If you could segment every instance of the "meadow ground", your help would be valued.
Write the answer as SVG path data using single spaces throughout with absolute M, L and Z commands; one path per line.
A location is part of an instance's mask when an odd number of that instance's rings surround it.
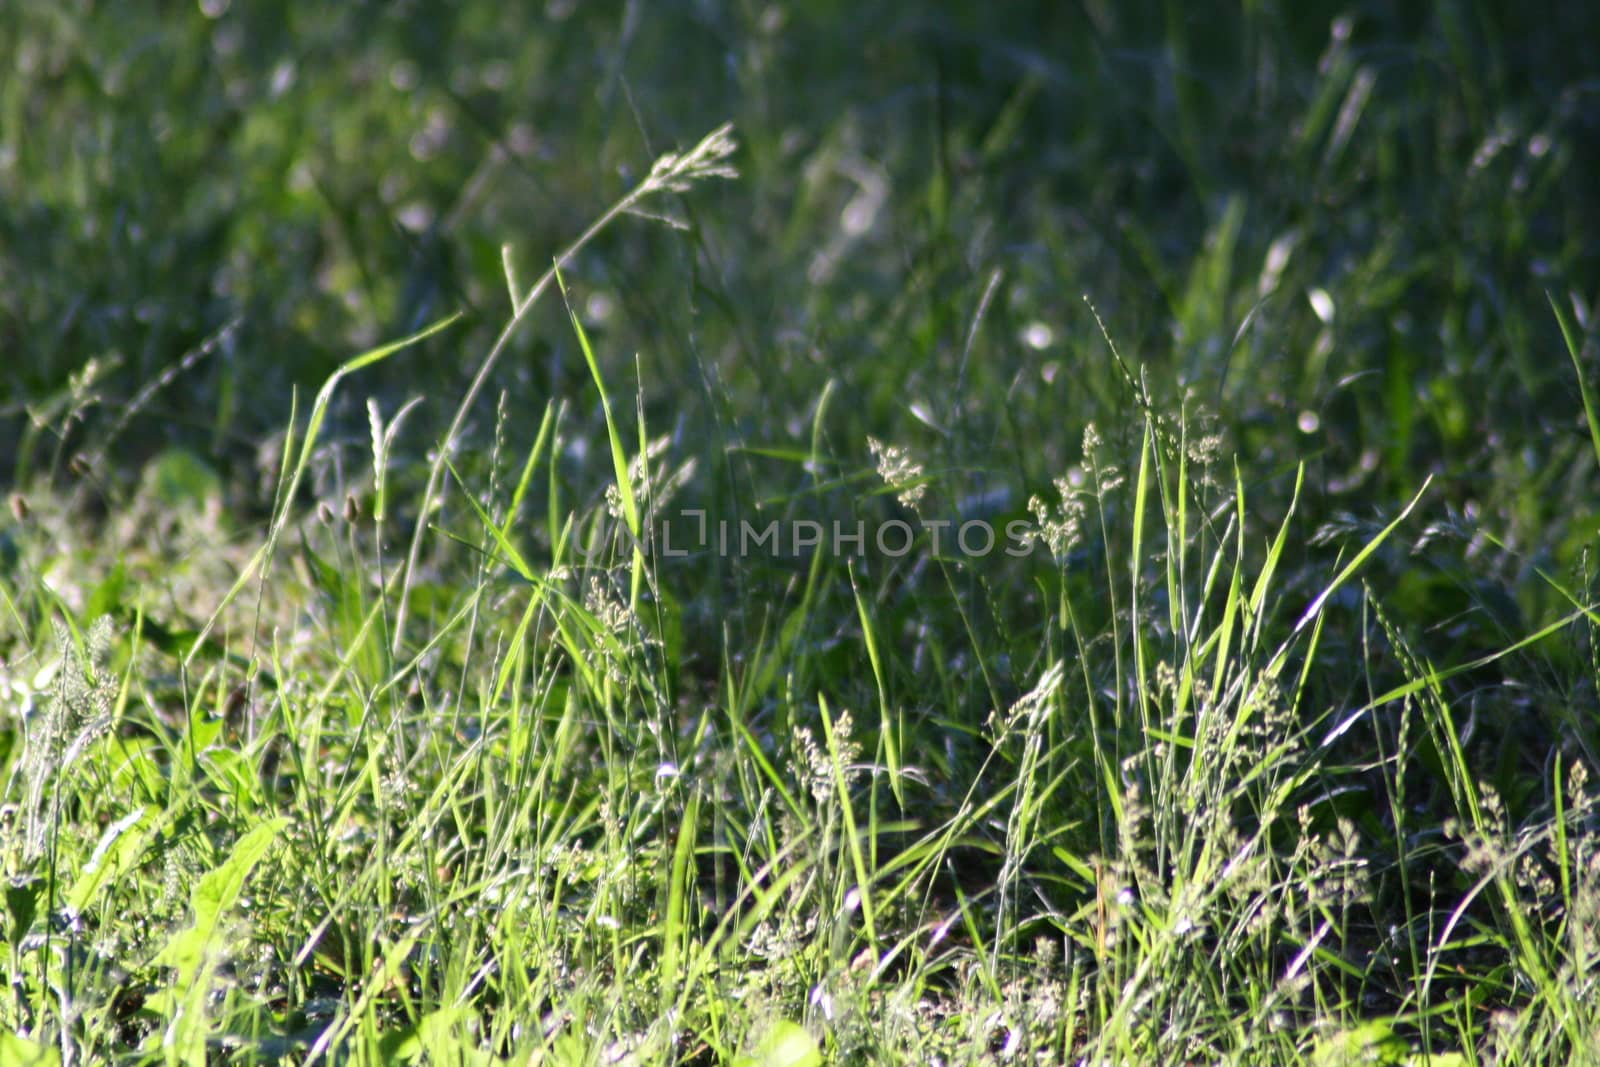
M 0 20 L 0 457 L 10 505 L 0 520 L 0 848 L 6 880 L 0 1063 L 312 1063 L 1583 1064 L 1600 1062 L 1600 579 L 1600 358 L 1596 349 L 1600 10 L 1543 3 L 1133 5 L 545 4 L 194 5 L 179 12 L 14 0 Z

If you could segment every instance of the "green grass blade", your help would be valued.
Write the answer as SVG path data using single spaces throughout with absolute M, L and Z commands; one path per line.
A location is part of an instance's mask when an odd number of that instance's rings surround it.
M 1555 315 L 1573 365 L 1596 459 L 1600 464 L 1600 404 L 1588 382 L 1580 358 L 1581 343 L 1567 317 L 1552 294 L 1547 293 L 1547 299 Z
M 402 339 L 370 350 L 347 361 L 332 373 L 319 391 L 294 466 L 289 472 L 287 483 L 279 482 L 282 488 L 266 541 L 253 555 L 200 631 L 184 662 L 186 667 L 200 650 L 222 614 L 275 552 L 276 544 L 287 521 L 301 480 L 309 463 L 327 408 L 338 385 L 346 376 L 376 363 L 449 327 L 462 316 L 457 312 Z M 286 442 L 284 458 L 286 468 L 291 445 Z

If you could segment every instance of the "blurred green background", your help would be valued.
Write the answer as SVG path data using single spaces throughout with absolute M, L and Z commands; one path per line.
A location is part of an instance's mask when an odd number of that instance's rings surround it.
M 230 341 L 167 388 L 124 434 L 128 462 L 174 440 L 226 458 L 285 422 L 289 387 L 313 388 L 341 357 L 458 308 L 473 324 L 385 371 L 395 395 L 459 387 L 506 313 L 499 247 L 509 241 L 529 276 L 659 155 L 728 119 L 739 125 L 744 181 L 696 197 L 687 234 L 640 222 L 617 228 L 582 259 L 577 288 L 598 297 L 613 352 L 639 351 L 673 383 L 698 361 L 800 409 L 827 373 L 844 378 L 886 420 L 895 397 L 939 386 L 992 269 L 1005 271 L 998 323 L 1048 322 L 1059 340 L 1085 335 L 1081 293 L 1094 296 L 1122 348 L 1221 397 L 1231 412 L 1269 418 L 1273 400 L 1328 408 L 1339 459 L 1377 445 L 1394 464 L 1464 461 L 1499 434 L 1547 451 L 1568 435 L 1572 394 L 1543 295 L 1591 285 L 1595 275 L 1596 41 L 1600 15 L 1587 5 L 1321 3 L 914 5 L 651 3 L 249 5 L 215 0 L 180 7 L 12 1 L 0 23 L 8 76 L 0 89 L 0 332 L 8 468 L 20 479 L 40 473 L 40 449 L 21 447 L 21 406 L 42 408 L 94 359 L 102 408 L 71 432 L 87 442 L 117 406 L 234 317 Z M 530 403 L 551 392 L 552 363 L 533 328 L 503 376 Z M 1226 358 L 1276 241 L 1287 260 L 1248 337 Z M 1019 368 L 1013 330 L 987 330 L 980 365 L 1002 383 Z M 1330 295 L 1337 330 L 1324 353 L 1307 285 Z
M 1084 300 L 1092 297 L 1119 347 L 1169 400 L 1190 390 L 1264 475 L 1311 456 L 1318 492 L 1391 502 L 1436 472 L 1456 506 L 1503 508 L 1507 537 L 1543 538 L 1584 494 L 1563 481 L 1585 449 L 1575 384 L 1544 295 L 1555 294 L 1584 325 L 1595 294 L 1600 11 L 1582 4 L 1077 3 L 953 4 L 570 3 L 122 4 L 12 0 L 0 21 L 0 394 L 0 466 L 18 486 L 71 479 L 72 456 L 106 457 L 94 493 L 113 504 L 149 457 L 180 444 L 223 472 L 234 506 L 262 505 L 257 444 L 287 423 L 292 387 L 305 399 L 342 358 L 458 309 L 468 320 L 362 382 L 388 409 L 426 395 L 404 446 L 425 452 L 507 314 L 500 246 L 509 242 L 525 281 L 666 151 L 729 119 L 739 129 L 741 181 L 705 187 L 668 210 L 686 229 L 634 218 L 610 230 L 572 266 L 569 280 L 605 359 L 628 379 L 638 352 L 651 421 L 719 464 L 728 444 L 797 440 L 824 381 L 837 379 L 850 403 L 836 428 L 854 452 L 866 431 L 919 446 L 951 470 L 1002 469 L 1015 488 L 1044 483 L 1075 457 L 1078 423 L 1131 409 Z M 586 377 L 554 298 L 520 336 L 479 405 L 487 422 L 499 388 L 532 420 L 550 397 L 582 398 Z M 236 321 L 216 349 L 172 372 L 195 347 Z M 366 429 L 354 391 L 343 412 L 353 433 Z M 986 289 L 999 277 L 980 329 L 966 342 Z M 127 403 L 166 374 L 171 378 L 125 417 Z

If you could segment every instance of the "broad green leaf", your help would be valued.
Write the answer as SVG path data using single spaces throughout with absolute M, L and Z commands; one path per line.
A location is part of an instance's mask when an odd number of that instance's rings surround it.
M 38 877 L 21 877 L 7 882 L 5 890 L 6 907 L 9 920 L 8 937 L 11 944 L 18 944 L 31 928 L 38 911 L 38 903 L 45 890 L 47 883 L 45 879 Z
M 819 1067 L 823 1060 L 815 1040 L 803 1026 L 787 1020 L 774 1023 L 752 1053 L 740 1057 L 735 1061 L 738 1067 Z
M 152 1009 L 164 1012 L 170 1020 L 161 1040 L 168 1064 L 203 1065 L 207 1061 L 205 1007 L 210 978 L 218 962 L 212 949 L 225 915 L 236 906 L 247 879 L 289 820 L 282 817 L 260 824 L 240 838 L 226 862 L 202 877 L 191 893 L 192 925 L 176 934 L 156 957 L 157 965 L 171 967 L 177 971 L 175 984 L 162 990 L 148 1002 Z
M 1320 1038 L 1313 1049 L 1311 1061 L 1313 1067 L 1340 1067 L 1360 1065 L 1381 1065 L 1392 1067 L 1409 1062 L 1410 1047 L 1406 1041 L 1394 1033 L 1387 1022 L 1376 1020 Z
M 88 863 L 82 868 L 67 895 L 67 907 L 73 914 L 81 914 L 87 909 L 102 886 L 115 880 L 134 868 L 143 854 L 143 845 L 159 819 L 156 809 L 141 806 L 106 828 Z
M 176 968 L 179 973 L 179 986 L 186 985 L 196 976 L 223 916 L 235 906 L 250 873 L 289 821 L 281 817 L 260 824 L 240 838 L 230 856 L 224 863 L 201 878 L 191 894 L 192 924 L 175 935 L 157 957 L 156 964 Z
M 58 1049 L 17 1035 L 9 1031 L 0 1031 L 0 1062 L 10 1067 L 53 1067 L 60 1063 L 60 1054 Z

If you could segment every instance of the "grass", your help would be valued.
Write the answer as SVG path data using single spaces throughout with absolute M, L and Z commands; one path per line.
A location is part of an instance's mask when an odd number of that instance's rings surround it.
M 354 5 L 272 19 L 218 2 L 167 20 L 23 2 L 0 19 L 18 73 L 0 89 L 0 316 L 10 511 L 0 522 L 0 730 L 6 911 L 0 1059 L 7 1063 L 1009 1063 L 1590 1064 L 1600 1048 L 1596 511 L 1600 449 L 1595 397 L 1592 14 L 1461 2 L 1432 9 L 1017 5 L 1003 11 L 581 6 L 513 17 L 486 3 L 393 12 Z

